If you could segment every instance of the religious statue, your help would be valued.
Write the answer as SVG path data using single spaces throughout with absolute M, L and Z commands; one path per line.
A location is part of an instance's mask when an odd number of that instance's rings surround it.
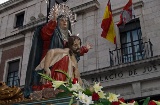
M 46 55 L 40 63 L 36 68 L 35 70 L 44 70 L 46 75 L 47 75 L 53 78 L 54 80 L 65 81 L 67 80 L 66 75 L 65 75 L 62 73 L 55 71 L 56 70 L 61 70 L 65 72 L 69 75 L 69 77 L 73 79 L 74 78 L 78 78 L 78 80 L 82 85 L 82 81 L 80 77 L 80 73 L 78 69 L 78 64 L 75 55 L 79 53 L 80 53 L 80 51 L 81 39 L 77 36 L 70 36 L 68 39 L 67 46 L 68 47 L 64 49 L 58 48 L 49 50 Z
M 39 72 L 43 72 L 41 71 L 36 71 L 35 73 L 35 68 L 37 67 L 44 57 L 50 48 L 51 49 L 59 48 L 63 49 L 67 47 L 67 45 L 69 37 L 71 37 L 72 33 L 71 26 L 75 21 L 75 17 L 76 18 L 74 14 L 69 8 L 67 5 L 63 4 L 58 4 L 60 5 L 55 5 L 51 10 L 49 18 L 50 20 L 48 23 L 37 27 L 33 37 L 31 50 L 30 53 L 28 65 L 26 74 L 25 89 L 24 95 L 27 97 L 29 96 L 30 92 L 32 92 L 32 86 L 35 85 L 40 85 L 40 83 L 38 82 L 40 78 L 38 74 Z M 75 57 L 78 63 L 79 60 L 81 58 L 79 57 L 84 55 L 85 52 L 86 54 L 91 47 L 90 43 L 85 46 L 82 46 L 80 49 L 79 53 L 75 54 Z
M 59 4 L 61 5 L 55 5 L 57 6 L 53 7 L 50 13 L 50 17 L 49 15 L 50 21 L 42 28 L 41 33 L 42 39 L 44 43 L 43 42 L 43 46 L 42 59 L 45 56 L 48 50 L 48 49 L 59 48 L 65 48 L 66 44 L 66 43 L 68 40 L 68 39 L 71 35 L 72 30 L 71 29 L 71 24 L 74 24 L 75 20 L 75 16 L 74 15 L 67 5 L 63 4 Z M 82 46 L 81 48 L 80 55 L 78 55 L 77 54 L 77 59 L 81 54 L 82 56 L 85 52 L 86 54 L 90 48 L 90 46 L 88 43 L 86 46 Z

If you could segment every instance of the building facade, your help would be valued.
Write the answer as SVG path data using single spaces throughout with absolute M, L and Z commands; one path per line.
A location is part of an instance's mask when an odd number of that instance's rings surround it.
M 160 37 L 160 17 L 160 0 L 133 0 L 133 4 L 134 8 L 135 18 L 124 26 L 120 28 L 116 27 L 116 25 L 120 20 L 119 16 L 124 6 L 129 0 L 111 0 L 112 12 L 114 20 L 115 26 L 116 34 L 117 45 L 111 43 L 107 40 L 101 37 L 101 31 L 102 33 L 101 24 L 105 8 L 108 0 L 69 0 L 65 3 L 77 14 L 77 22 L 72 27 L 73 33 L 75 34 L 79 33 L 80 38 L 82 39 L 82 43 L 85 44 L 88 42 L 92 44 L 93 48 L 89 52 L 83 56 L 79 62 L 79 69 L 81 73 L 82 78 L 86 79 L 90 84 L 94 84 L 94 82 L 100 82 L 104 88 L 105 92 L 112 92 L 120 95 L 126 99 L 138 98 L 142 97 L 153 96 L 159 96 L 160 92 L 160 46 L 158 46 L 159 41 Z M 0 70 L 1 74 L 0 77 L 0 81 L 6 82 L 9 86 L 16 85 L 23 87 L 25 85 L 25 81 L 29 55 L 32 43 L 32 39 L 36 26 L 46 23 L 47 5 L 45 0 L 10 0 L 0 5 Z

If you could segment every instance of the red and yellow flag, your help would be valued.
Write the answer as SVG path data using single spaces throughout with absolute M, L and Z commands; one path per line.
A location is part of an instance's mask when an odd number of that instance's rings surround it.
M 103 30 L 101 36 L 106 39 L 115 44 L 116 44 L 116 33 L 115 32 L 113 18 L 112 19 L 111 5 L 110 0 L 109 0 L 105 10 L 102 22 L 101 27 Z

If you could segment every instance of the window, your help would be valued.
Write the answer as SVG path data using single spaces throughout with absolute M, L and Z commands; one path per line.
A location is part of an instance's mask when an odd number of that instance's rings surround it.
M 19 59 L 17 60 L 11 61 L 7 64 L 9 65 L 8 68 L 7 82 L 7 85 L 10 86 L 19 86 L 19 81 L 20 83 L 18 74 L 19 70 L 19 66 L 20 60 Z
M 23 26 L 24 18 L 24 16 L 25 12 L 22 12 L 16 15 L 16 19 L 15 28 L 17 28 L 21 26 Z
M 69 1 L 67 0 L 56 0 L 56 3 L 58 4 Z
M 123 63 L 132 62 L 134 61 L 143 59 L 143 48 L 142 43 L 143 43 L 142 39 L 142 35 L 141 30 L 139 19 L 135 19 L 125 25 L 125 27 L 120 29 L 120 34 L 121 44 L 122 60 Z

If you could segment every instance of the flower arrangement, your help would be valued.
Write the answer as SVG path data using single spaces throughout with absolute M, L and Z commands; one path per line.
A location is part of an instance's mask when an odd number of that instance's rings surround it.
M 63 91 L 58 94 L 57 93 L 57 97 L 60 97 L 66 95 L 66 96 L 70 96 L 72 97 L 70 101 L 69 105 L 72 105 L 75 99 L 79 101 L 84 105 L 139 105 L 138 102 L 133 100 L 127 103 L 124 102 L 126 101 L 122 98 L 117 98 L 121 95 L 117 95 L 112 93 L 106 93 L 103 91 L 102 90 L 103 87 L 99 84 L 101 83 L 96 83 L 92 86 L 94 87 L 85 88 L 81 88 L 83 87 L 78 83 L 78 79 L 76 78 L 75 78 L 72 80 L 68 75 L 68 74 L 60 70 L 56 70 L 57 72 L 61 72 L 61 73 L 65 74 L 68 79 L 68 81 L 67 82 L 61 81 L 57 81 L 46 75 L 41 73 L 39 73 L 43 78 L 48 80 L 52 82 L 54 90 L 57 89 L 62 89 Z M 142 105 L 160 105 L 160 101 L 150 100 L 150 98 L 149 97 L 144 100 L 143 101 L 142 99 L 143 103 Z

